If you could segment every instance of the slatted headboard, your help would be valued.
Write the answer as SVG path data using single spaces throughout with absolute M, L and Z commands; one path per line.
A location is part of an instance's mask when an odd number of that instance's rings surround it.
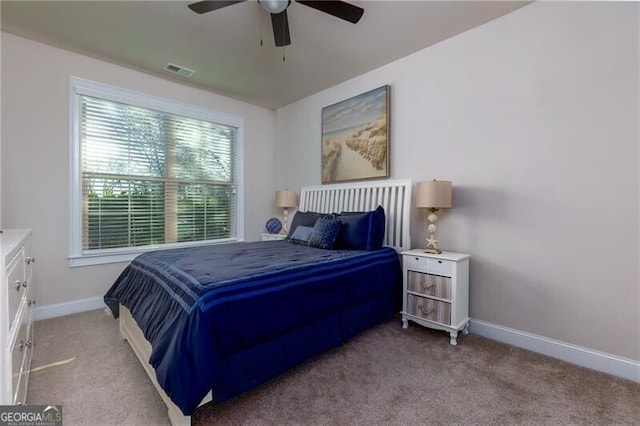
M 299 211 L 313 211 L 323 213 L 338 213 L 344 211 L 367 211 L 374 210 L 379 204 L 385 209 L 386 223 L 384 244 L 400 250 L 409 250 L 411 245 L 410 234 L 410 211 L 412 187 L 412 179 L 390 180 L 314 186 L 302 187 L 299 205 Z

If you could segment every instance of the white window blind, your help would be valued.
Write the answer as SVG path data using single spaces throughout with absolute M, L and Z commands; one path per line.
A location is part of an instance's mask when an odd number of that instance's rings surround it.
M 237 237 L 237 141 L 239 127 L 126 103 L 87 94 L 77 93 L 79 156 L 81 251 L 83 255 L 166 245 L 205 241 L 209 242 L 229 240 Z

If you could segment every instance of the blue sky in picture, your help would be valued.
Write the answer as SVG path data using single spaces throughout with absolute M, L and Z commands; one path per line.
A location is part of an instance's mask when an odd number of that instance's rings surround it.
M 388 86 L 383 86 L 354 97 L 323 108 L 322 113 L 322 130 L 323 136 L 339 133 L 352 128 L 358 127 L 365 123 L 378 119 L 385 113 L 387 102 L 387 92 Z

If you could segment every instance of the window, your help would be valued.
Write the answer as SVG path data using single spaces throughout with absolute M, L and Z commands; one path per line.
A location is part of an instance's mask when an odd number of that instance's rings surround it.
M 240 118 L 79 79 L 71 78 L 72 169 L 71 178 L 72 207 L 70 262 L 72 266 L 127 260 L 150 248 L 233 241 L 239 240 L 242 234 L 240 168 L 242 122 Z

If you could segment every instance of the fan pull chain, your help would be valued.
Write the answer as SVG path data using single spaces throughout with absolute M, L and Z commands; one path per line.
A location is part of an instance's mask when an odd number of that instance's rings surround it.
M 264 17 L 265 15 L 261 13 L 260 24 L 261 22 L 260 37 L 260 46 L 263 46 L 263 42 L 264 26 L 264 21 L 265 21 Z
M 285 49 L 283 46 L 283 54 L 282 59 L 284 63 L 286 61 L 285 54 Z

